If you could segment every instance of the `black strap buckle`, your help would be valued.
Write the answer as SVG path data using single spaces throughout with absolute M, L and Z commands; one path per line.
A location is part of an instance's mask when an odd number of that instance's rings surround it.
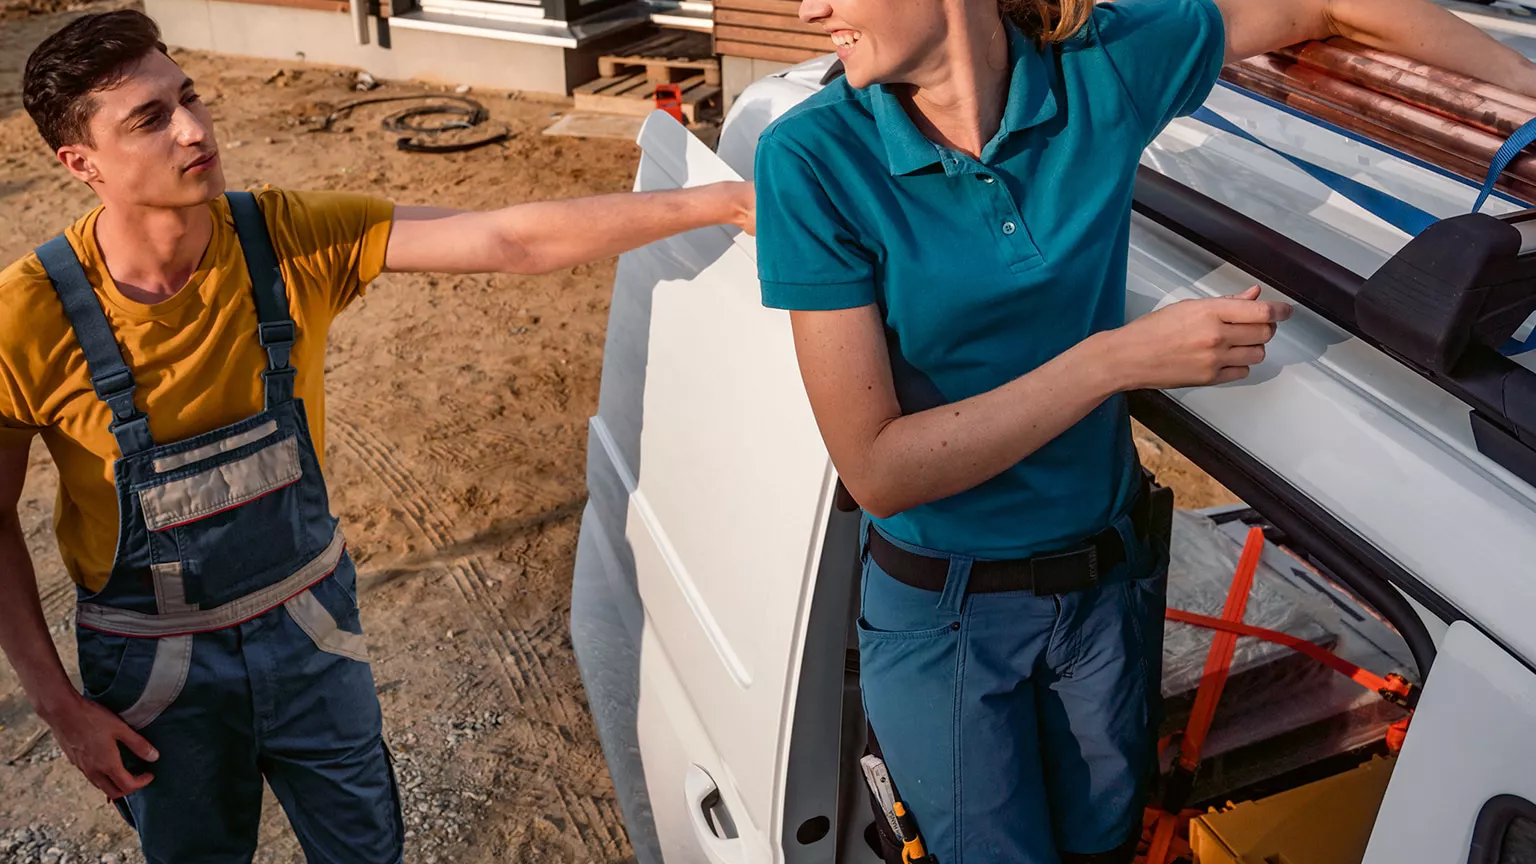
M 269 359 L 269 370 L 274 372 L 290 368 L 291 349 L 296 339 L 296 325 L 291 319 L 283 321 L 259 323 L 259 342 L 267 351 Z
M 121 455 L 127 457 L 146 451 L 154 446 L 148 423 L 148 418 L 140 413 L 121 419 L 109 425 L 109 430 L 118 443 Z
M 262 372 L 261 376 L 265 386 L 270 390 L 274 386 L 284 390 L 291 398 L 296 378 L 296 368 L 290 365 L 277 369 L 270 369 Z
M 259 342 L 264 347 L 291 346 L 296 339 L 296 324 L 291 320 L 270 322 L 263 322 L 259 324 Z
M 124 368 L 91 379 L 92 386 L 98 397 L 108 405 L 118 423 L 124 423 L 139 415 L 134 400 L 136 384 L 130 371 Z
M 1081 549 L 1053 555 L 1039 555 L 1029 559 L 1034 593 L 1038 596 L 1072 593 L 1097 586 L 1100 578 L 1100 565 L 1098 548 L 1095 544 Z
M 126 368 L 121 368 L 90 379 L 93 389 L 100 399 L 107 400 L 114 396 L 133 392 L 136 385 L 131 372 Z

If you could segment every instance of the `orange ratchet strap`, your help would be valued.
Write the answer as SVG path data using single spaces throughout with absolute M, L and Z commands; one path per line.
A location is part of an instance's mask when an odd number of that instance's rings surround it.
M 1395 672 L 1383 677 L 1352 663 L 1309 641 L 1281 632 L 1169 608 L 1164 615 L 1169 620 L 1242 636 L 1254 637 L 1290 648 L 1340 673 L 1392 703 L 1408 709 L 1416 695 L 1414 684 Z
M 1148 814 L 1147 825 L 1152 834 L 1145 864 L 1167 864 L 1179 839 L 1178 829 L 1187 825 L 1188 814 L 1179 814 L 1193 788 L 1194 775 L 1233 657 L 1237 636 L 1257 638 L 1290 648 L 1336 671 L 1410 713 L 1390 726 L 1384 742 L 1391 753 L 1401 749 L 1418 695 L 1417 686 L 1396 672 L 1381 677 L 1312 643 L 1283 632 L 1244 624 L 1242 619 L 1264 544 L 1263 530 L 1254 526 L 1249 532 L 1221 619 L 1171 608 L 1165 611 L 1166 619 L 1216 631 L 1179 753 L 1167 784 L 1162 809 Z
M 1220 628 L 1213 639 L 1173 773 L 1166 785 L 1161 816 L 1155 826 L 1146 864 L 1164 864 L 1168 861 L 1178 825 L 1178 816 L 1191 792 L 1202 749 L 1228 676 L 1235 649 L 1237 634 Z M 1265 539 L 1261 528 L 1253 527 L 1249 531 L 1220 622 L 1241 626 L 1252 584 L 1262 553 Z

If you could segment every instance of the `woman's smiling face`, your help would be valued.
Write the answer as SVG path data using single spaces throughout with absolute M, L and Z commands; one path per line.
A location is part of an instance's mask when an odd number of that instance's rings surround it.
M 859 89 L 874 84 L 908 81 L 913 71 L 924 63 L 944 41 L 949 26 L 944 0 L 803 0 L 799 12 L 801 20 L 825 30 L 843 63 L 849 84 Z

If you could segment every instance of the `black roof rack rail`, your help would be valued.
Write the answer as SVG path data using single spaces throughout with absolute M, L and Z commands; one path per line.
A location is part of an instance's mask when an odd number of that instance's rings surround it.
M 1245 270 L 1353 335 L 1384 352 L 1470 406 L 1472 427 L 1479 452 L 1536 486 L 1536 374 L 1489 347 L 1509 338 L 1536 306 L 1536 222 L 1517 228 L 1514 221 L 1485 215 L 1457 216 L 1431 225 L 1367 279 L 1291 239 L 1143 164 L 1138 170 L 1133 203 L 1135 211 L 1216 256 Z

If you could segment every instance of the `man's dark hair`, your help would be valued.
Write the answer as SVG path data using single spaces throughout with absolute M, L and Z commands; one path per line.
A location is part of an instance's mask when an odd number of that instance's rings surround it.
M 157 23 L 142 13 L 132 9 L 87 15 L 77 19 L 43 41 L 28 58 L 23 77 L 23 105 L 51 149 L 73 144 L 91 144 L 88 125 L 95 111 L 93 92 L 116 85 L 133 65 L 154 51 L 166 52 Z

